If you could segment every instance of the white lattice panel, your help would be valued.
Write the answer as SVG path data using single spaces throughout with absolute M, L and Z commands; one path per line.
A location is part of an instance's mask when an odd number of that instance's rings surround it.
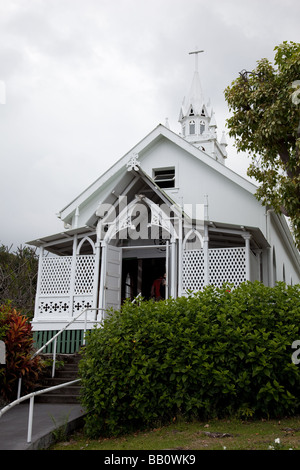
M 81 255 L 76 258 L 76 267 L 75 284 L 74 295 L 85 294 L 92 294 L 94 289 L 95 267 L 95 255 Z
M 223 249 L 209 249 L 209 265 L 210 283 L 220 288 L 224 282 L 228 282 L 232 283 L 236 286 L 246 281 L 246 255 L 245 248 L 227 248 Z
M 55 257 L 43 258 L 42 267 L 41 279 L 40 284 L 40 295 L 65 295 L 69 294 L 70 287 L 71 273 L 72 257 Z
M 209 249 L 209 283 L 217 287 L 221 287 L 224 282 L 232 283 L 236 286 L 246 281 L 246 255 L 245 248 Z M 192 290 L 196 291 L 201 290 L 204 286 L 204 254 L 203 250 L 187 250 L 183 252 L 182 275 L 182 287 L 183 291 Z
M 204 285 L 204 255 L 203 250 L 187 250 L 183 252 L 183 261 L 182 266 L 183 270 L 182 275 L 182 287 L 184 291 L 189 290 L 201 290 Z
M 40 317 L 63 318 L 67 318 L 77 314 L 85 308 L 94 306 L 93 305 L 95 270 L 95 255 L 77 255 L 73 266 L 73 257 L 47 257 L 43 258 L 40 282 L 39 296 L 36 305 L 36 315 Z M 72 276 L 72 266 L 76 268 Z

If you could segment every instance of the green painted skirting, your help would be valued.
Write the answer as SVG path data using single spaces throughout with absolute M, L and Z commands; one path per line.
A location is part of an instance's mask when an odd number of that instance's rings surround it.
M 65 330 L 57 339 L 57 353 L 64 354 L 71 354 L 79 351 L 80 347 L 83 342 L 83 330 Z M 33 332 L 34 346 L 37 349 L 39 349 L 56 334 L 59 330 L 52 330 L 48 331 L 37 331 Z M 51 342 L 45 349 L 42 353 L 53 353 L 53 348 L 54 342 Z

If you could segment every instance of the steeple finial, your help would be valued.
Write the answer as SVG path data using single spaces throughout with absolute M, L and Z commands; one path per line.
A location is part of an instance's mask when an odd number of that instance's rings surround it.
M 190 55 L 194 54 L 195 56 L 195 72 L 198 72 L 198 54 L 204 52 L 204 50 L 197 50 L 195 51 L 189 52 L 189 56 Z M 197 49 L 198 49 L 197 45 L 196 48 Z

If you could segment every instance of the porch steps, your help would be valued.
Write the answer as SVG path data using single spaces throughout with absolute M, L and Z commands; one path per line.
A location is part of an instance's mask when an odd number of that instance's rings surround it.
M 56 359 L 58 366 L 55 371 L 55 377 L 51 377 L 51 369 L 49 366 L 49 371 L 42 380 L 37 389 L 43 389 L 78 379 L 78 364 L 81 357 L 77 352 L 73 354 L 57 354 Z M 80 387 L 80 383 L 72 385 L 57 390 L 46 392 L 43 394 L 36 396 L 35 401 L 38 403 L 67 404 L 74 403 L 79 404 Z M 41 355 L 43 359 L 52 359 L 52 354 Z M 63 361 L 63 365 L 59 364 Z

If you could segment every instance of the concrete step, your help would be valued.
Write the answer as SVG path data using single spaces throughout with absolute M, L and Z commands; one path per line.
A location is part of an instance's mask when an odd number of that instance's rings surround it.
M 68 386 L 59 389 L 48 391 L 50 392 L 46 392 L 48 396 L 49 395 L 70 395 L 79 396 L 80 392 L 80 385 L 76 386 L 76 384 Z M 51 387 L 55 385 L 56 384 L 52 384 L 48 386 Z M 46 387 L 47 389 L 48 385 L 44 387 L 45 389 Z
M 72 395 L 65 395 L 59 394 L 55 395 L 55 394 L 46 393 L 35 397 L 35 402 L 37 403 L 41 403 L 62 404 L 80 404 L 78 396 Z
M 78 379 L 78 363 L 81 357 L 79 354 L 57 354 L 56 360 L 63 363 L 63 365 L 59 364 L 59 366 L 55 371 L 55 377 L 45 376 L 42 382 L 37 389 L 42 389 L 58 385 Z M 38 403 L 79 403 L 80 387 L 80 383 L 68 386 L 67 386 L 57 390 L 46 392 L 42 395 L 38 395 L 35 399 Z M 51 353 L 46 355 L 43 355 L 44 359 L 52 359 Z M 50 368 L 49 373 L 50 375 Z
M 74 379 L 78 378 L 78 370 L 56 370 L 55 373 L 55 377 L 58 378 L 64 378 L 67 380 L 76 380 Z
M 70 364 L 78 364 L 81 358 L 81 354 L 77 353 L 73 353 L 75 354 L 56 354 L 56 361 L 63 361 L 65 365 Z M 41 354 L 41 357 L 44 359 L 52 360 L 53 356 L 53 354 Z
M 69 382 L 72 380 L 76 380 L 78 378 L 77 374 L 76 377 L 72 378 L 71 380 L 67 379 L 64 377 L 57 377 L 51 378 L 49 377 L 44 379 L 43 381 L 42 388 L 59 385 L 65 383 L 65 382 Z

